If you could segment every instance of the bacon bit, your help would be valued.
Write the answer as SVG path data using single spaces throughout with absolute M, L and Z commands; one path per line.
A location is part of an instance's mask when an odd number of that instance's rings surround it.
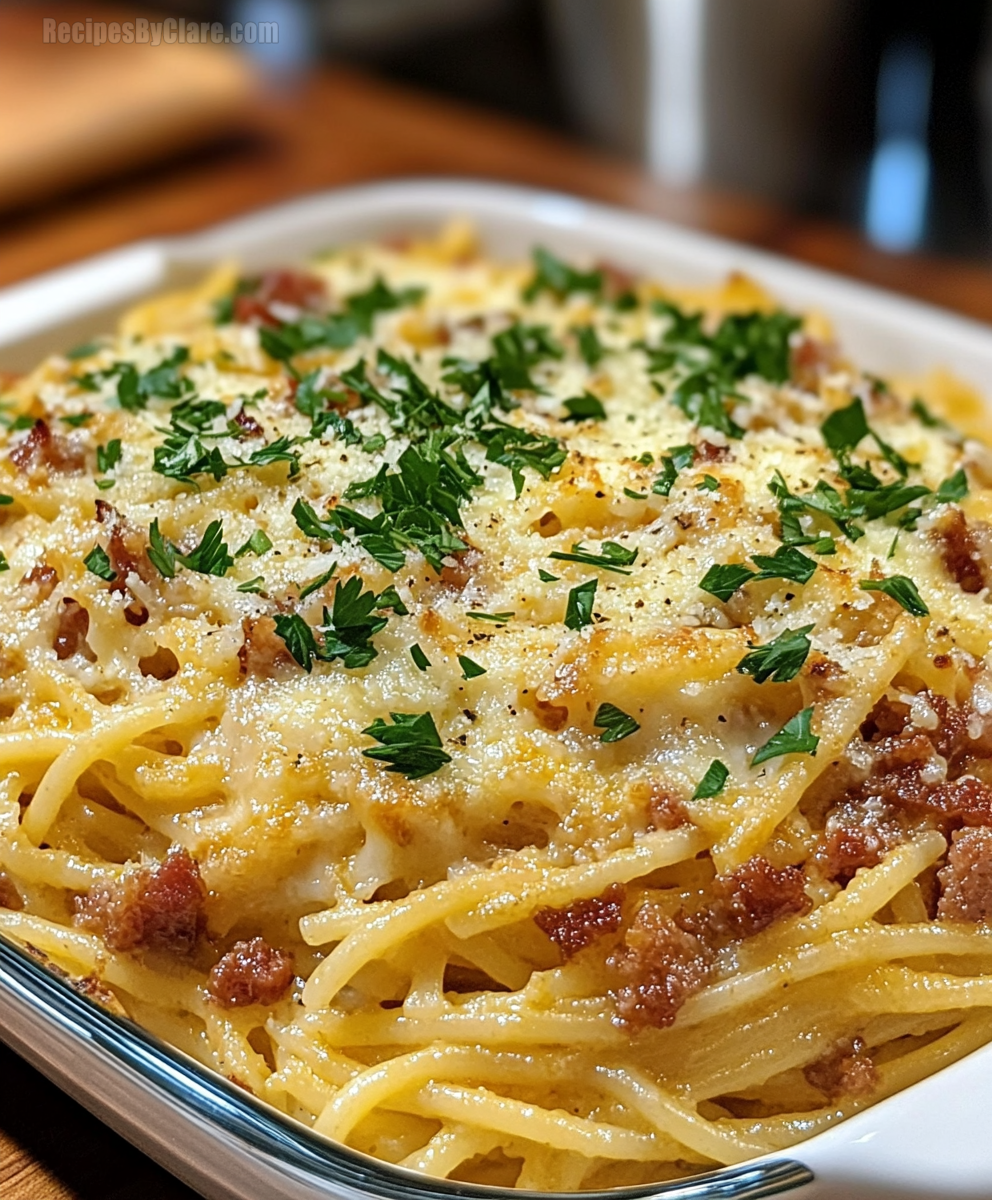
M 51 596 L 59 581 L 59 575 L 55 568 L 42 561 L 35 564 L 22 578 L 20 584 L 28 586 L 35 586 L 37 590 L 39 601 L 45 601 Z
M 933 525 L 932 534 L 939 545 L 944 566 L 951 578 L 955 580 L 964 592 L 972 594 L 980 592 L 987 584 L 987 566 L 983 559 L 979 546 L 969 527 L 963 512 L 957 508 L 952 508 Z
M 619 984 L 613 992 L 619 1023 L 635 1032 L 647 1027 L 666 1028 L 673 1024 L 679 1011 L 689 997 L 706 983 L 713 961 L 713 953 L 701 937 L 683 928 L 657 905 L 644 904 L 626 934 L 623 947 L 608 961 L 619 977 Z
M 541 726 L 551 732 L 558 732 L 565 726 L 568 720 L 569 712 L 567 706 L 560 706 L 536 697 L 533 703 L 533 711 Z
M 805 1068 L 803 1073 L 808 1083 L 821 1092 L 832 1102 L 843 1096 L 865 1097 L 873 1093 L 879 1082 L 878 1072 L 862 1037 L 855 1037 L 839 1041 L 831 1051 Z
M 280 319 L 269 308 L 274 303 L 316 312 L 326 305 L 327 290 L 323 280 L 309 273 L 290 270 L 275 270 L 264 273 L 255 291 L 237 296 L 234 301 L 233 312 L 235 321 L 241 323 L 260 323 L 275 325 L 280 324 Z
M 270 678 L 275 674 L 278 666 L 294 661 L 283 640 L 277 633 L 274 619 L 266 614 L 254 618 L 246 617 L 242 623 L 244 641 L 238 652 L 241 675 L 253 675 Z
M 807 911 L 812 904 L 805 892 L 805 874 L 802 868 L 791 866 L 778 870 L 763 856 L 755 856 L 727 875 L 716 877 L 714 888 L 717 902 L 710 908 L 710 922 L 715 932 L 728 933 L 735 939 L 751 937 L 788 916 Z
M 829 815 L 815 855 L 827 879 L 846 885 L 860 868 L 876 866 L 890 849 L 904 840 L 904 830 L 888 813 L 884 805 L 877 801 L 869 802 L 846 802 L 833 810 Z
M 690 818 L 682 802 L 668 792 L 657 787 L 653 787 L 648 803 L 648 820 L 650 827 L 656 830 L 672 830 L 681 827 L 690 822 Z
M 216 1003 L 226 1009 L 245 1007 L 257 1004 L 268 1006 L 275 1004 L 291 986 L 294 976 L 294 959 L 291 953 L 272 947 L 259 936 L 250 940 L 240 941 L 214 965 L 208 977 L 207 990 Z
M 992 828 L 969 828 L 954 834 L 946 865 L 936 874 L 942 889 L 937 909 L 938 919 L 973 923 L 992 919 Z
M 838 362 L 837 350 L 833 344 L 825 342 L 805 334 L 791 350 L 791 380 L 804 391 L 817 392 L 823 377 L 836 369 Z
M 454 563 L 443 567 L 438 580 L 444 589 L 454 593 L 461 593 L 471 583 L 476 572 L 482 567 L 484 559 L 482 554 L 477 548 L 471 548 L 454 556 Z
M 580 900 L 564 908 L 544 908 L 534 915 L 534 921 L 558 948 L 566 961 L 596 940 L 609 933 L 615 933 L 620 927 L 622 920 L 622 906 L 625 896 L 625 888 L 619 884 L 612 884 L 598 897 Z
M 635 274 L 609 261 L 602 261 L 595 264 L 595 269 L 601 273 L 603 280 L 605 297 L 612 301 L 635 289 L 638 278 Z
M 119 952 L 150 948 L 186 956 L 191 954 L 205 926 L 204 904 L 206 892 L 197 863 L 185 849 L 173 847 L 159 865 L 134 867 L 112 883 L 99 885 L 76 899 L 76 920 L 79 925 L 100 934 L 110 949 Z
M 239 409 L 233 420 L 239 426 L 242 431 L 242 436 L 248 438 L 253 438 L 264 437 L 264 430 L 260 423 L 250 414 L 243 409 Z
M 134 574 L 147 584 L 155 583 L 157 574 L 147 554 L 147 544 L 144 536 L 112 505 L 98 498 L 96 502 L 96 515 L 99 522 L 109 527 L 110 531 L 107 553 L 117 578 L 109 584 L 109 591 L 124 595 L 128 590 L 126 585 L 129 575 Z M 131 621 L 132 624 L 143 624 L 147 617 L 146 609 L 143 620 Z
M 68 597 L 63 599 L 59 612 L 53 646 L 57 657 L 61 662 L 81 652 L 90 662 L 96 661 L 96 657 L 86 639 L 89 627 L 89 613 L 77 600 Z
M 731 449 L 727 446 L 720 446 L 703 439 L 696 447 L 697 456 L 700 462 L 707 463 L 726 462 L 732 458 Z
M 17 888 L 7 875 L 0 871 L 0 909 L 5 909 L 11 911 L 22 911 L 24 906 L 23 900 Z
M 83 449 L 59 434 L 53 434 L 47 422 L 39 418 L 24 439 L 10 451 L 9 457 L 19 471 L 26 474 L 41 466 L 61 472 L 78 473 L 86 467 L 86 457 Z

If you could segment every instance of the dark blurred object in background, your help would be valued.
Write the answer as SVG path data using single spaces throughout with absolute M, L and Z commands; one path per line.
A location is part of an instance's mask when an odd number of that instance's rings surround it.
M 837 219 L 861 228 L 878 246 L 895 252 L 922 248 L 980 257 L 992 253 L 992 67 L 989 62 L 989 0 L 958 0 L 940 6 L 927 0 L 538 0 L 319 0 L 319 19 L 327 55 L 371 68 L 388 77 L 542 122 L 638 159 L 668 183 L 712 185 L 777 200 L 799 212 Z

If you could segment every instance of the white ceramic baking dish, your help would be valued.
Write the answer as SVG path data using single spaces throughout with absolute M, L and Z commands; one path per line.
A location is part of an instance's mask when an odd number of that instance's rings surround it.
M 735 269 L 754 275 L 791 308 L 824 310 L 833 320 L 844 348 L 871 371 L 915 372 L 943 363 L 992 397 L 992 330 L 943 312 L 737 245 L 568 197 L 490 184 L 412 180 L 319 195 L 241 219 L 189 238 L 143 242 L 0 291 L 0 370 L 27 370 L 47 351 L 60 350 L 106 328 L 122 306 L 177 279 L 192 277 L 221 258 L 236 257 L 249 269 L 290 262 L 332 244 L 435 226 L 454 213 L 472 218 L 495 256 L 520 257 L 538 242 L 565 256 L 605 258 L 618 265 L 685 284 L 711 283 Z M 0 940 L 0 1038 L 152 1157 L 212 1200 L 303 1200 L 304 1196 L 403 1200 L 506 1195 L 490 1189 L 428 1181 L 331 1144 L 79 995 L 14 946 Z M 992 1045 L 780 1156 L 677 1184 L 631 1189 L 629 1196 L 665 1195 L 666 1200 L 749 1200 L 787 1193 L 799 1200 L 990 1200 L 992 1191 Z

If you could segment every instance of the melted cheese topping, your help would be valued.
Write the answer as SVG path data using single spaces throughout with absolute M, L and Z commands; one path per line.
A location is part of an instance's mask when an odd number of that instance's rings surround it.
M 2 928 L 39 946 L 74 973 L 99 973 L 130 1012 L 304 1120 L 388 1158 L 444 1173 L 476 1155 L 501 1182 L 495 1151 L 528 1164 L 516 1182 L 576 1186 L 664 1177 L 674 1163 L 733 1161 L 772 1146 L 759 1121 L 734 1139 L 660 1124 L 574 1067 L 581 1121 L 568 1135 L 472 1117 L 472 1103 L 539 1101 L 553 1115 L 572 1085 L 530 1082 L 477 1065 L 465 1078 L 483 1099 L 402 1076 L 421 1098 L 392 1120 L 372 1102 L 342 1125 L 340 1090 L 364 1067 L 442 1036 L 436 1020 L 459 1004 L 440 982 L 452 962 L 552 1013 L 568 1001 L 577 1038 L 580 997 L 612 1055 L 663 1088 L 677 1085 L 659 1033 L 624 1033 L 605 951 L 563 966 L 529 917 L 543 905 L 566 906 L 615 882 L 692 907 L 711 885 L 761 854 L 779 869 L 804 862 L 810 903 L 834 901 L 840 885 L 813 866 L 822 824 L 809 805 L 818 787 L 837 795 L 857 763 L 859 728 L 882 699 L 907 695 L 915 723 L 926 729 L 930 692 L 963 704 L 990 650 L 987 596 L 948 569 L 947 515 L 960 510 L 970 524 L 967 554 L 979 554 L 991 505 L 989 451 L 912 415 L 907 402 L 920 393 L 939 411 L 950 386 L 937 375 L 898 395 L 843 361 L 815 320 L 791 337 L 794 362 L 808 349 L 807 368 L 782 382 L 751 373 L 726 385 L 720 402 L 742 436 L 700 424 L 673 402 L 693 355 L 660 368 L 648 351 L 672 336 L 671 291 L 639 282 L 634 304 L 620 307 L 580 290 L 521 298 L 533 268 L 489 262 L 456 230 L 433 244 L 344 248 L 309 265 L 336 307 L 382 280 L 395 293 L 422 288 L 420 297 L 378 313 L 350 346 L 306 349 L 287 366 L 264 351 L 258 323 L 215 323 L 212 303 L 233 289 L 228 268 L 194 292 L 153 302 L 80 356 L 51 358 L 12 391 L 16 412 L 47 422 L 53 442 L 12 425 L 0 457 L 0 546 L 10 567 L 0 577 L 2 815 L 0 865 L 25 909 L 0 915 Z M 540 354 L 500 421 L 561 444 L 565 460 L 546 475 L 486 460 L 485 446 L 467 439 L 464 458 L 479 478 L 460 505 L 462 550 L 435 569 L 413 548 L 392 572 L 348 532 L 320 540 L 302 531 L 293 510 L 302 499 L 325 521 L 340 503 L 374 519 L 381 502 L 346 494 L 381 470 L 395 473 L 411 433 L 374 402 L 341 409 L 356 435 L 319 434 L 294 401 L 302 377 L 342 395 L 342 377 L 363 361 L 376 389 L 395 398 L 398 377 L 375 363 L 380 350 L 409 364 L 428 388 L 463 415 L 474 398 L 448 376 L 454 360 L 478 364 L 515 322 L 542 327 L 559 351 Z M 204 979 L 217 950 L 202 946 L 186 968 L 116 951 L 73 924 L 73 897 L 161 859 L 170 845 L 182 846 L 200 867 L 213 947 L 256 935 L 293 950 L 306 992 L 246 1021 L 211 1006 Z M 725 601 L 699 587 L 710 568 L 776 554 L 783 537 L 776 475 L 800 497 L 823 481 L 844 495 L 847 485 L 820 425 L 859 399 L 876 440 L 860 439 L 851 456 L 885 484 L 923 485 L 917 520 L 906 523 L 907 505 L 861 524 L 856 541 L 811 508 L 799 513 L 811 578 L 752 580 Z M 403 612 L 387 607 L 367 666 L 317 661 L 308 673 L 285 652 L 261 664 L 251 643 L 260 618 L 299 616 L 318 634 L 337 587 L 356 575 L 375 594 L 394 586 Z M 296 458 L 177 480 L 155 469 L 177 403 L 194 398 L 223 405 L 202 441 L 232 465 L 284 437 Z M 431 714 L 449 762 L 414 780 L 362 754 L 376 744 L 368 728 L 391 714 Z M 187 557 L 217 520 L 233 561 L 221 576 L 176 563 L 173 578 L 137 563 L 152 527 Z M 759 683 L 737 668 L 750 649 L 808 625 L 811 649 L 792 679 Z M 773 304 L 755 285 L 736 279 L 695 301 L 711 334 L 726 313 L 772 312 Z M 185 347 L 178 394 L 122 406 L 121 363 L 144 378 Z M 353 949 L 372 912 L 394 915 L 417 894 L 441 903 L 462 896 L 429 922 L 405 916 L 380 949 Z M 130 572 L 109 581 L 85 565 L 119 520 L 136 557 Z M 758 749 L 807 708 L 817 753 L 786 753 L 754 766 Z M 854 1030 L 814 997 L 812 1057 Z M 758 961 L 748 944 L 723 956 L 696 1003 Z M 912 579 L 929 617 L 861 584 L 894 576 Z M 596 582 L 590 621 L 577 629 L 565 623 L 571 589 Z M 604 741 L 601 705 L 613 705 L 639 726 L 619 741 Z M 674 446 L 696 447 L 666 495 L 653 489 Z M 734 1107 L 698 1112 L 686 1076 L 685 1121 L 713 1129 Z M 886 1037 L 927 1032 L 934 1018 L 913 1008 L 916 1022 L 887 1017 Z M 434 1025 L 403 1034 L 381 1000 L 415 1023 L 418 993 Z M 608 552 L 617 545 L 623 572 L 553 555 Z M 569 420 L 568 399 L 587 396 L 599 401 L 603 419 Z M 717 796 L 693 796 L 714 759 L 728 772 Z M 970 490 L 950 504 L 933 495 L 963 467 Z M 662 799 L 690 822 L 669 833 L 655 828 Z M 916 874 L 886 859 L 874 869 L 911 890 Z M 783 1108 L 764 1098 L 767 1113 L 817 1109 L 800 1087 Z M 576 330 L 593 328 L 603 353 L 590 366 Z M 763 1087 L 761 1071 L 698 1098 Z M 264 1027 L 276 1050 L 267 1066 L 249 1034 Z M 333 1032 L 364 1013 L 381 1033 Z M 441 973 L 429 985 L 410 958 L 411 946 Z M 178 995 L 160 999 L 149 979 L 166 970 Z M 778 1032 L 771 1039 L 784 1073 L 797 1069 Z M 267 319 L 299 320 L 300 310 L 276 300 Z M 317 1027 L 338 1066 L 320 1069 Z M 962 1047 L 985 1034 L 965 1021 Z M 106 448 L 118 439 L 120 460 L 106 468 Z M 468 1040 L 491 1049 L 482 1022 Z M 533 1043 L 553 1046 L 559 1035 L 536 1031 Z M 989 708 L 975 704 L 976 739 Z M 963 954 L 985 935 L 964 932 Z M 461 655 L 483 670 L 469 679 Z M 838 949 L 831 970 L 850 970 Z

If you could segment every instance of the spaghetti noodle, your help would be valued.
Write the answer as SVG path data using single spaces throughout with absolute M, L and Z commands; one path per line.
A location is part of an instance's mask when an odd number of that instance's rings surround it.
M 82 988 L 327 1137 L 430 1175 L 574 1191 L 671 1178 L 788 1147 L 992 1040 L 992 686 L 987 599 L 992 569 L 992 456 L 962 432 L 978 402 L 949 377 L 883 382 L 845 362 L 820 317 L 792 318 L 744 278 L 695 295 L 537 251 L 531 265 L 494 264 L 457 223 L 433 240 L 344 247 L 300 269 L 248 279 L 224 266 L 197 288 L 132 310 L 117 333 L 51 359 L 9 388 L 0 469 L 0 932 L 44 956 Z

